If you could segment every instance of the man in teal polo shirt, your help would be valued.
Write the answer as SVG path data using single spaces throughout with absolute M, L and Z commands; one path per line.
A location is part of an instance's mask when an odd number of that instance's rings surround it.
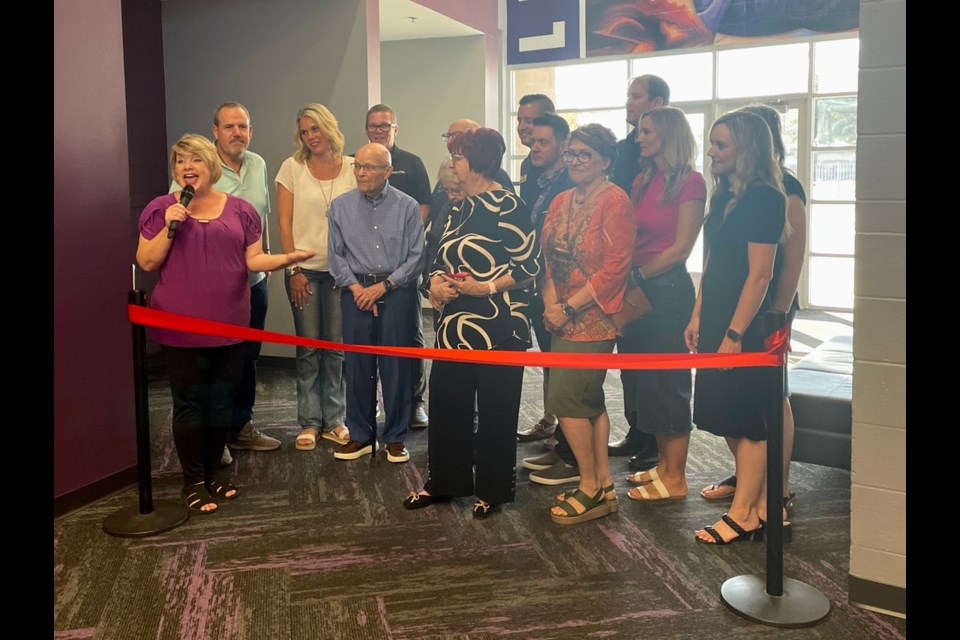
M 222 166 L 222 176 L 215 186 L 218 190 L 246 200 L 256 208 L 262 223 L 262 243 L 264 252 L 269 254 L 269 243 L 267 217 L 271 210 L 266 165 L 262 156 L 248 150 L 253 131 L 248 110 L 240 103 L 228 102 L 220 105 L 213 113 L 212 135 Z M 253 426 L 251 420 L 256 394 L 256 364 L 262 343 L 247 341 L 242 382 L 235 400 L 228 440 L 222 456 L 222 464 L 227 465 L 233 461 L 229 448 L 268 451 L 278 449 L 281 443 L 278 439 L 265 435 Z M 252 271 L 249 276 L 251 307 L 250 328 L 264 329 L 268 303 L 266 274 Z M 170 192 L 180 190 L 180 186 L 173 182 Z

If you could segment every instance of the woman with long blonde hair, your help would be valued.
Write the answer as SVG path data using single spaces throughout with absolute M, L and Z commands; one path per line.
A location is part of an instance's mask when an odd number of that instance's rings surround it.
M 343 155 L 345 140 L 332 113 L 323 104 L 311 103 L 300 109 L 295 120 L 294 140 L 297 147 L 295 153 L 283 163 L 276 177 L 279 228 L 282 248 L 286 253 L 296 248 L 314 250 L 314 257 L 286 270 L 285 284 L 290 301 L 297 336 L 337 342 L 342 342 L 342 323 L 339 296 L 328 268 L 327 215 L 332 199 L 357 187 L 352 165 L 353 157 Z M 314 450 L 318 434 L 341 445 L 349 441 L 349 433 L 345 423 L 346 404 L 343 371 L 344 356 L 342 351 L 298 346 L 296 352 L 298 423 L 302 429 L 296 439 L 296 449 Z
M 696 141 L 684 113 L 677 108 L 665 107 L 644 113 L 637 125 L 637 139 L 641 152 L 640 171 L 631 190 L 638 233 L 633 248 L 631 276 L 653 305 L 651 313 L 627 326 L 617 343 L 619 353 L 686 353 L 684 330 L 694 307 L 695 291 L 692 279 L 686 268 L 686 261 L 693 249 L 703 223 L 706 194 L 705 178 L 696 170 Z M 626 418 L 631 428 L 656 436 L 660 462 L 656 467 L 628 475 L 627 481 L 636 485 L 627 495 L 633 500 L 650 501 L 681 499 L 687 496 L 685 469 L 692 424 L 691 411 L 692 378 L 690 370 L 623 370 L 621 374 Z
M 763 350 L 765 337 L 761 315 L 773 307 L 771 283 L 777 246 L 785 232 L 785 199 L 780 168 L 775 158 L 770 129 L 760 116 L 737 110 L 718 119 L 711 128 L 709 153 L 714 184 L 704 228 L 708 254 L 700 289 L 684 338 L 690 351 L 706 353 L 734 353 Z M 718 522 L 697 531 L 694 538 L 700 543 L 721 544 L 760 538 L 766 516 L 765 477 L 767 428 L 764 412 L 764 398 L 758 390 L 768 388 L 773 369 L 761 368 L 704 369 L 697 372 L 694 399 L 694 421 L 699 428 L 724 437 L 736 457 L 737 488 L 731 508 Z

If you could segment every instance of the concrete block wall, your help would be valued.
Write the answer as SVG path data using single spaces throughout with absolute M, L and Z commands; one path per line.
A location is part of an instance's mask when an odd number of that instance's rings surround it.
M 906 615 L 906 121 L 906 0 L 862 0 L 860 19 L 860 53 L 857 179 L 853 418 L 850 583 L 850 600 L 858 604 L 897 615 Z

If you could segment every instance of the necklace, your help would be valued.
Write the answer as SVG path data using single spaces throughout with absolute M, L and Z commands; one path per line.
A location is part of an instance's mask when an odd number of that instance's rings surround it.
M 574 201 L 576 205 L 581 206 L 592 196 L 594 192 L 604 185 L 607 180 L 605 175 L 582 199 L 576 197 L 577 191 L 574 191 Z
M 325 210 L 329 210 L 334 189 L 334 182 L 336 176 L 329 180 L 324 180 L 318 177 L 318 174 L 321 174 L 321 168 L 315 164 L 311 166 L 308 159 L 308 169 L 310 172 L 312 177 L 316 180 L 325 204 Z M 329 194 L 324 189 L 324 182 L 329 182 Z M 336 162 L 335 160 L 331 168 L 336 169 Z

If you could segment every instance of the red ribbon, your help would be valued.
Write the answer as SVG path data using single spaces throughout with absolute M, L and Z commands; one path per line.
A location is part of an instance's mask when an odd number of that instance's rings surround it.
M 181 315 L 131 304 L 128 308 L 128 316 L 132 323 L 153 327 L 235 339 L 391 356 L 487 364 L 561 368 L 606 369 L 699 369 L 767 366 L 781 366 L 785 363 L 788 343 L 788 334 L 785 327 L 767 338 L 765 345 L 767 351 L 732 354 L 633 354 L 627 353 L 605 354 L 582 354 L 530 351 L 465 350 L 384 346 L 356 345 L 306 338 Z

